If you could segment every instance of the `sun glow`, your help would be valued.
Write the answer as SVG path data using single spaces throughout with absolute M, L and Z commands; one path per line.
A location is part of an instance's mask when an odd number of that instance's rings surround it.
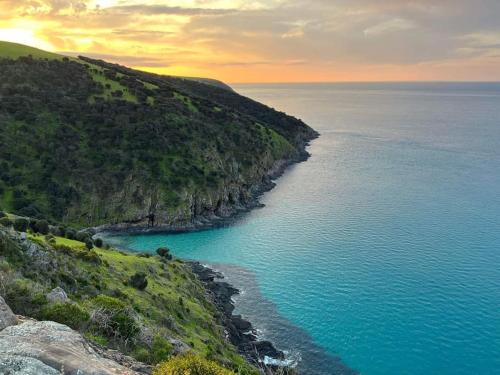
M 431 9 L 415 7 L 411 1 L 390 1 L 391 6 L 373 1 L 347 2 L 343 0 L 316 1 L 294 0 L 0 0 L 0 40 L 15 42 L 54 52 L 93 56 L 132 67 L 160 73 L 194 76 L 204 75 L 230 82 L 279 82 L 431 80 L 500 80 L 500 26 L 487 10 L 463 3 L 459 12 L 447 1 Z M 485 25 L 475 29 L 463 26 L 470 23 L 469 14 L 484 18 Z M 449 30 L 440 29 L 441 24 L 450 25 Z
M 28 28 L 0 28 L 0 40 L 5 41 L 22 44 L 37 48 L 46 50 L 52 52 L 55 50 L 54 46 L 50 43 L 38 37 L 34 31 Z

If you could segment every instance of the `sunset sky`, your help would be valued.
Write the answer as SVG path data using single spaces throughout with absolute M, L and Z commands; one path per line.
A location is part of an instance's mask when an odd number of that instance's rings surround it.
M 500 80 L 500 0 L 217 0 L 0 0 L 0 40 L 14 41 L 53 51 L 91 56 L 158 73 L 211 77 L 230 82 L 353 81 L 430 80 Z

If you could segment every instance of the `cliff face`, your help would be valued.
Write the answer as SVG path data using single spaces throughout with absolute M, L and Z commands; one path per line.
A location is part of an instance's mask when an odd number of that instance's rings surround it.
M 56 221 L 78 226 L 98 226 L 110 223 L 113 227 L 188 228 L 203 225 L 217 217 L 226 217 L 254 204 L 255 195 L 271 186 L 270 179 L 290 163 L 306 159 L 305 145 L 318 134 L 302 122 L 222 87 L 189 79 L 154 75 L 83 57 L 77 59 L 20 57 L 3 59 L 0 51 L 0 144 L 0 209 L 28 216 L 49 217 Z

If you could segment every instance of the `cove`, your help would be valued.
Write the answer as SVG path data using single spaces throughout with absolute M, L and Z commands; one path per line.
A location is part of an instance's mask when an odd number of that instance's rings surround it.
M 310 145 L 310 160 L 291 167 L 261 199 L 265 206 L 241 216 L 232 225 L 205 231 L 177 234 L 121 235 L 109 239 L 120 246 L 137 251 L 152 251 L 163 245 L 170 247 L 176 256 L 208 263 L 223 271 L 231 282 L 244 291 L 237 299 L 237 309 L 280 348 L 302 356 L 300 368 L 304 374 L 348 373 L 350 367 L 364 374 L 495 374 L 500 366 L 500 84 L 476 83 L 409 84 L 244 85 L 234 87 L 237 91 L 302 119 L 322 134 Z

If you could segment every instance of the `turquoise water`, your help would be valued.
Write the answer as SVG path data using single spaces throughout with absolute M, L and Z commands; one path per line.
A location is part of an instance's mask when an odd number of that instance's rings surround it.
M 237 304 L 240 312 L 252 319 L 265 337 L 275 340 L 280 348 L 302 353 L 301 368 L 304 374 L 348 373 L 334 357 L 340 357 L 343 364 L 366 375 L 407 374 L 500 374 L 500 84 L 324 84 L 320 85 L 245 85 L 235 87 L 239 92 L 303 119 L 323 135 L 308 148 L 313 155 L 308 161 L 292 167 L 262 199 L 266 206 L 243 216 L 233 226 L 201 232 L 173 235 L 129 236 L 116 239 L 124 246 L 138 250 L 153 250 L 162 244 L 171 247 L 176 255 L 219 265 L 244 291 Z

